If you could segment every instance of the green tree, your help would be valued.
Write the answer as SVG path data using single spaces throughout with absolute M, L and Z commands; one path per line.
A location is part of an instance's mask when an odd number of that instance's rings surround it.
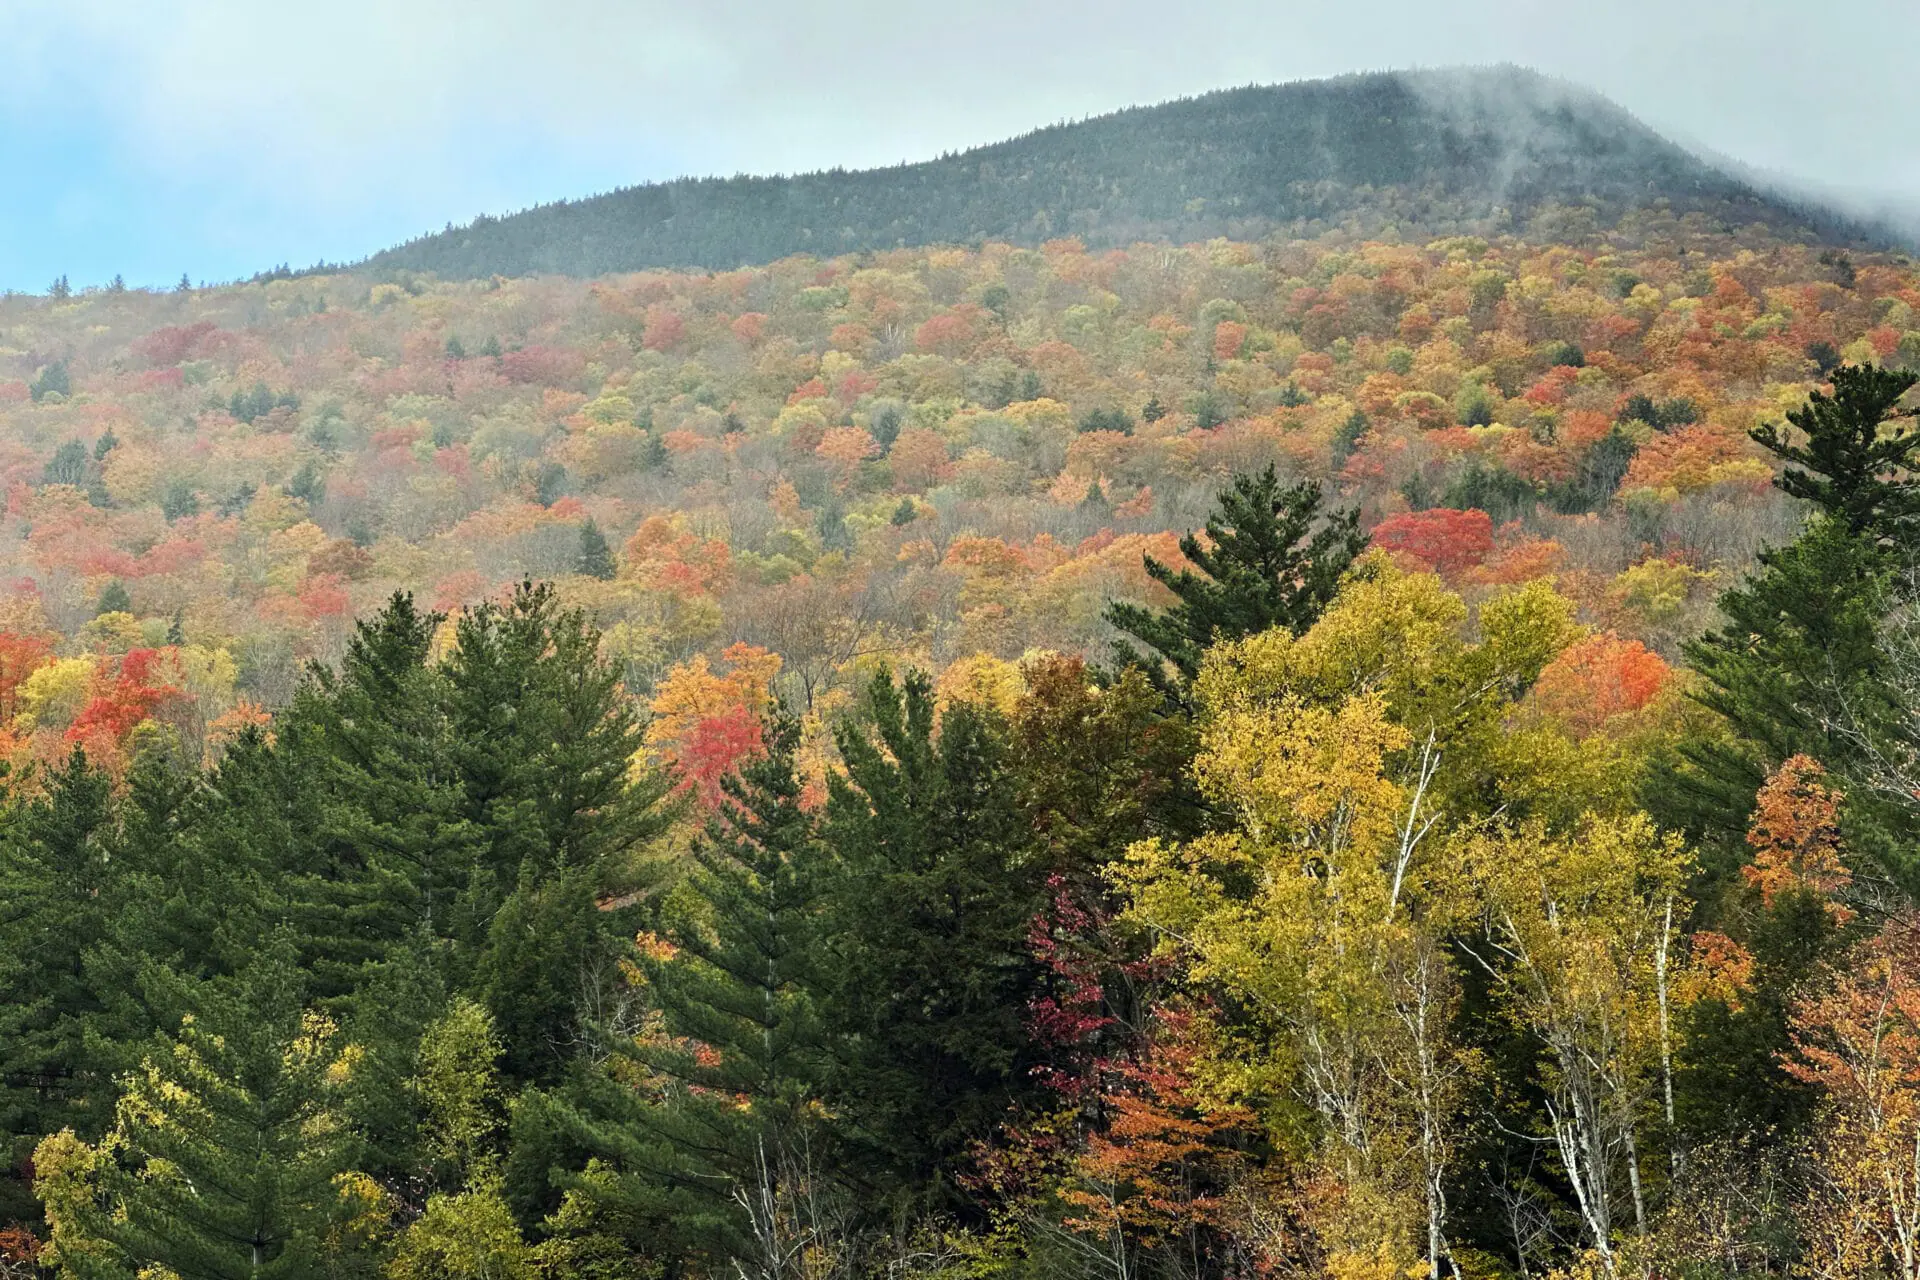
M 116 826 L 111 779 L 76 748 L 64 765 L 50 772 L 40 794 L 13 808 L 0 847 L 0 1126 L 17 1161 L 41 1136 L 72 1125 L 90 1136 L 98 1133 L 110 1119 L 111 1087 L 85 1046 L 85 1027 L 101 1010 L 86 970 L 87 954 L 103 940 L 120 867 L 113 856 Z
M 1195 678 L 1206 647 L 1282 625 L 1298 635 L 1311 625 L 1335 593 L 1342 576 L 1365 545 L 1356 511 L 1323 512 L 1320 486 L 1310 480 L 1283 487 L 1272 465 L 1259 475 L 1240 475 L 1218 497 L 1218 511 L 1207 520 L 1205 544 L 1192 532 L 1181 538 L 1180 551 L 1198 570 L 1174 569 L 1146 556 L 1145 571 L 1179 598 L 1166 612 L 1120 601 L 1108 606 L 1107 620 L 1126 636 L 1147 645 L 1151 658 L 1125 639 L 1115 645 L 1120 666 L 1141 666 L 1157 684 L 1167 688 L 1164 666 L 1171 666 L 1181 686 Z
M 1701 678 L 1696 698 L 1722 718 L 1725 734 L 1688 740 L 1654 779 L 1649 798 L 1661 815 L 1720 846 L 1723 863 L 1736 857 L 1757 788 L 1773 768 L 1792 755 L 1806 753 L 1845 779 L 1876 747 L 1891 699 L 1881 679 L 1880 627 L 1898 568 L 1911 555 L 1913 518 L 1920 513 L 1920 489 L 1910 470 L 1920 449 L 1920 429 L 1887 425 L 1902 417 L 1897 405 L 1916 377 L 1863 366 L 1834 369 L 1832 396 L 1817 392 L 1788 420 L 1806 436 L 1802 444 L 1772 425 L 1755 429 L 1754 438 L 1790 464 L 1775 483 L 1814 505 L 1809 522 L 1794 543 L 1761 553 L 1757 570 L 1720 597 L 1724 624 L 1687 646 L 1687 658 Z M 1903 807 L 1877 803 L 1864 787 L 1849 807 L 1854 848 L 1909 885 L 1920 872 L 1905 849 L 1910 818 Z
M 581 527 L 579 545 L 574 564 L 574 572 L 601 580 L 610 580 L 615 576 L 616 567 L 613 555 L 605 537 L 594 520 L 588 519 Z
M 690 875 L 667 908 L 661 931 L 667 946 L 646 949 L 639 957 L 647 991 L 661 1018 L 658 1034 L 613 1038 L 618 1063 L 631 1065 L 648 1086 L 637 1090 L 627 1065 L 594 1079 L 570 1117 L 573 1137 L 601 1163 L 596 1175 L 570 1180 L 573 1193 L 597 1197 L 609 1218 L 635 1224 L 637 1248 L 657 1247 L 666 1239 L 685 1252 L 754 1271 L 769 1249 L 783 1253 L 805 1239 L 814 1225 L 806 1208 L 832 1196 L 821 1183 L 831 1143 L 811 1105 L 818 1095 L 824 1052 L 814 1003 L 819 872 L 825 856 L 794 771 L 799 722 L 783 713 L 768 728 L 768 750 L 723 784 L 727 801 L 695 847 Z
M 1887 542 L 1903 534 L 1912 539 L 1911 523 L 1920 513 L 1920 490 L 1911 478 L 1920 450 L 1920 423 L 1899 405 L 1920 374 L 1878 368 L 1870 365 L 1838 367 L 1831 372 L 1832 395 L 1815 390 L 1804 408 L 1787 412 L 1787 421 L 1805 437 L 1800 443 L 1771 422 L 1752 429 L 1752 438 L 1788 464 L 1777 481 L 1779 488 L 1811 503 L 1847 528 L 1848 533 Z
M 828 1096 L 859 1153 L 847 1166 L 861 1172 L 870 1201 L 919 1199 L 927 1204 L 960 1203 L 951 1176 L 964 1152 L 1034 1090 L 1034 1055 L 1023 1015 L 1042 982 L 1026 939 L 1042 903 L 1042 876 L 1007 761 L 1007 729 L 993 713 L 962 702 L 937 715 L 930 681 L 918 672 L 899 682 L 883 671 L 868 685 L 859 721 L 844 722 L 835 735 L 847 772 L 831 777 L 823 837 L 838 861 L 823 904 L 824 1030 L 835 1049 Z
M 468 817 L 445 700 L 445 684 L 425 660 L 440 615 L 419 612 L 410 595 L 398 592 L 375 618 L 359 623 L 338 671 L 315 667 L 278 723 L 279 746 L 301 818 L 281 856 L 303 948 L 323 999 L 350 994 L 366 983 L 391 950 L 422 929 L 442 937 L 454 926 L 458 897 L 469 881 L 483 838 Z
M 89 472 L 88 451 L 80 440 L 68 440 L 59 447 L 43 471 L 43 483 L 82 486 L 86 483 Z
M 110 613 L 131 613 L 133 609 L 130 594 L 123 583 L 116 578 L 102 588 L 95 605 L 95 616 Z
M 180 992 L 192 1009 L 125 1082 L 112 1131 L 94 1153 L 57 1134 L 42 1144 L 35 1164 L 61 1259 L 89 1259 L 80 1274 L 127 1274 L 157 1266 L 179 1276 L 247 1280 L 327 1275 L 357 1210 L 351 1133 L 334 1104 L 355 1057 L 330 1021 L 309 1011 L 294 948 L 283 933 L 268 943 L 245 973 Z M 154 972 L 148 981 L 179 982 L 177 977 Z

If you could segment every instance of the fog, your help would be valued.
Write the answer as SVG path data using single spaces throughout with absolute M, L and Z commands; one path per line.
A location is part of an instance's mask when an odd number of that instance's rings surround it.
M 991 141 L 1044 123 L 1215 88 L 1368 69 L 1514 61 L 1594 88 L 1669 135 L 1859 203 L 1920 201 L 1920 176 L 1906 124 L 1920 108 L 1920 88 L 1905 66 L 1920 8 L 1887 0 L 1850 5 L 1844 26 L 1778 0 L 1678 5 L 1632 0 L 1575 7 L 1524 0 L 1479 0 L 1444 6 L 1394 0 L 1275 5 L 1236 0 L 1186 4 L 979 1 L 945 5 L 714 0 L 697 6 L 619 0 L 342 0 L 325 6 L 248 4 L 237 0 L 0 0 L 0 159 L 12 177 L 0 206 L 0 286 L 38 289 L 60 271 L 82 284 L 122 272 L 134 283 L 229 277 L 282 261 L 354 258 L 447 221 L 679 174 L 880 165 Z

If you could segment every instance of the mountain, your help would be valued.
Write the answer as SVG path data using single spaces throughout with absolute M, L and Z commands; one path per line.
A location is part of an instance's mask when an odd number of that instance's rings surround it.
M 1601 95 L 1516 67 L 1423 71 L 1387 72 L 1232 90 L 1041 129 L 1022 137 L 920 163 L 858 172 L 837 170 L 786 177 L 688 178 L 548 205 L 431 234 L 373 256 L 372 267 L 432 272 L 446 278 L 547 273 L 582 275 L 661 267 L 725 269 L 801 253 L 825 255 L 906 246 L 998 240 L 1027 244 L 1071 234 L 1096 247 L 1145 240 L 1255 239 L 1283 229 L 1310 231 L 1357 218 L 1372 231 L 1390 224 L 1429 231 L 1497 229 L 1556 205 L 1587 206 L 1601 226 L 1660 201 L 1676 214 L 1703 213 L 1725 226 L 1762 222 L 1778 233 L 1850 239 L 1863 233 L 1820 205 L 1780 198 L 1667 140 Z

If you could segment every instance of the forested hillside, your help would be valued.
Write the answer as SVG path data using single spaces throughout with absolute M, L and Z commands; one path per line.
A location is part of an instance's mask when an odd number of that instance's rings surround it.
M 370 267 L 434 272 L 446 278 L 559 273 L 586 276 L 659 267 L 728 269 L 804 252 L 818 255 L 994 240 L 1029 245 L 1069 234 L 1101 248 L 1158 238 L 1183 243 L 1221 235 L 1253 240 L 1281 229 L 1297 235 L 1353 224 L 1371 232 L 1392 225 L 1427 234 L 1525 227 L 1546 205 L 1575 206 L 1586 224 L 1609 225 L 1629 211 L 1656 203 L 1733 227 L 1760 221 L 1782 233 L 1854 234 L 1842 218 L 1766 195 L 1667 141 L 1600 96 L 1516 67 L 1378 74 L 1227 91 L 1048 128 L 1014 140 L 890 169 L 767 177 L 682 179 L 490 217 L 375 254 Z
M 1901 1232 L 1920 1218 L 1920 916 L 1920 661 L 1910 389 L 1920 365 L 1920 276 L 1912 263 L 1658 208 L 1622 214 L 1607 231 L 1543 207 L 1555 238 L 1354 236 L 1092 249 L 1079 239 L 788 259 L 742 271 L 470 280 L 366 271 L 161 294 L 117 290 L 0 300 L 0 752 L 0 1263 L 18 1277 L 910 1278 L 1914 1275 Z

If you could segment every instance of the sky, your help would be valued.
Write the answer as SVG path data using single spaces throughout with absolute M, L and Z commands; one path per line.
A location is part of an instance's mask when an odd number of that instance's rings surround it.
M 886 165 L 998 140 L 1046 124 L 1218 88 L 1379 69 L 1515 62 L 1598 89 L 1670 136 L 1863 204 L 1920 205 L 1920 77 L 1912 74 L 1920 7 L 1914 0 L 1862 0 L 1827 11 L 1794 0 L 947 0 L 937 4 L 854 0 L 211 0 L 0 0 L 0 288 L 39 292 L 62 273 L 78 288 L 120 275 L 132 286 L 232 279 L 278 265 L 350 260 L 454 221 L 672 176 Z

